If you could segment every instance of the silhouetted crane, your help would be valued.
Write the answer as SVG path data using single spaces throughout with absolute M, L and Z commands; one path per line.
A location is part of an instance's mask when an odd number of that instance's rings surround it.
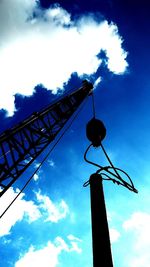
M 83 83 L 82 87 L 72 93 L 68 94 L 58 101 L 54 102 L 44 109 L 42 111 L 33 113 L 30 117 L 21 122 L 16 126 L 4 132 L 0 137 L 0 188 L 1 186 L 0 196 L 2 196 L 8 189 L 23 173 L 41 153 L 55 138 L 72 115 L 77 109 L 83 101 L 90 93 L 93 87 L 92 84 L 85 80 Z
M 86 130 L 87 132 L 87 136 L 91 143 L 88 147 L 84 155 L 84 159 L 89 163 L 99 168 L 95 173 L 91 175 L 89 180 L 83 184 L 85 186 L 90 185 L 91 199 L 92 239 L 93 237 L 93 266 L 98 267 L 102 266 L 107 267 L 113 267 L 109 234 L 104 196 L 102 184 L 103 180 L 109 180 L 116 184 L 121 185 L 136 193 L 138 192 L 135 188 L 131 179 L 126 172 L 118 168 L 114 167 L 101 142 L 104 138 L 106 134 L 106 129 L 102 121 L 95 118 L 94 98 L 92 93 L 93 85 L 89 82 L 85 80 L 83 83 L 82 87 L 75 91 L 66 95 L 62 98 L 52 103 L 41 111 L 39 112 L 35 112 L 28 118 L 21 122 L 16 126 L 6 131 L 0 135 L 0 197 L 4 194 L 32 163 L 55 138 L 73 114 L 88 95 L 92 94 L 93 106 L 93 118 L 88 122 Z M 110 165 L 104 167 L 87 159 L 87 153 L 91 146 L 97 147 L 101 146 L 102 149 Z M 0 219 L 14 202 L 20 193 L 18 194 L 2 214 L 1 213 Z M 119 172 L 123 173 L 128 178 L 129 182 L 126 181 L 121 177 Z M 22 192 L 33 176 L 32 175 L 20 192 Z

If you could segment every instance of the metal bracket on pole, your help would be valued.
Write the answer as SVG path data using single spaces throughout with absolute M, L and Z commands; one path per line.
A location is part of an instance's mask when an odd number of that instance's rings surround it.
M 95 173 L 90 176 L 89 184 L 90 183 L 91 204 L 91 209 L 92 229 L 93 250 L 93 266 L 96 267 L 104 266 L 105 267 L 113 267 L 113 264 L 111 250 L 109 234 L 107 218 L 105 203 L 103 189 L 102 182 L 102 178 L 100 174 Z

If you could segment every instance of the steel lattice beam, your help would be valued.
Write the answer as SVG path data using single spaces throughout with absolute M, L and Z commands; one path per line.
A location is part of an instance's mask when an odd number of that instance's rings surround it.
M 31 164 L 44 149 L 50 144 L 82 102 L 85 98 L 91 91 L 93 87 L 91 83 L 84 81 L 83 86 L 74 92 L 64 97 L 60 100 L 52 104 L 40 112 L 37 112 L 16 126 L 11 129 L 4 132 L 0 137 L 0 185 L 1 189 L 0 196 L 2 196 L 6 191 L 19 177 Z

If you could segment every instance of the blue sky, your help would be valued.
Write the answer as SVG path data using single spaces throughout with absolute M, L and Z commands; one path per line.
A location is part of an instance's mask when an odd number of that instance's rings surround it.
M 150 98 L 149 87 L 149 49 L 150 45 L 149 30 L 150 26 L 149 13 L 150 4 L 145 1 L 134 2 L 111 0 L 90 0 L 86 3 L 79 1 L 30 1 L 6 0 L 0 2 L 0 69 L 1 73 L 0 82 L 0 104 L 1 132 L 48 104 L 60 94 L 71 88 L 77 89 L 85 78 L 96 84 L 94 93 L 95 97 L 96 117 L 103 121 L 107 129 L 107 135 L 103 143 L 114 165 L 126 171 L 131 177 L 139 193 L 135 194 L 110 182 L 104 182 L 104 188 L 112 248 L 114 267 L 149 267 L 150 257 L 150 231 L 149 162 L 150 147 L 149 142 L 149 102 Z M 44 266 L 59 267 L 92 266 L 90 202 L 89 188 L 83 188 L 83 184 L 96 169 L 84 162 L 83 155 L 89 143 L 85 134 L 86 123 L 92 118 L 92 106 L 90 96 L 88 101 L 78 118 L 44 164 L 28 187 L 0 221 L 0 267 Z M 20 179 L 0 198 L 0 214 L 4 210 L 45 155 L 41 155 Z M 108 164 L 101 150 L 92 148 L 88 157 L 99 164 Z

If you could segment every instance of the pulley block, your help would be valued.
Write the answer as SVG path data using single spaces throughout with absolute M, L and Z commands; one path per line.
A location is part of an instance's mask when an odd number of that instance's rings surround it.
M 94 118 L 92 118 L 87 124 L 86 128 L 86 132 L 87 138 L 91 141 L 93 146 L 95 147 L 99 147 L 101 145 L 101 141 L 105 138 L 106 134 L 106 129 L 102 121 L 98 119 Z

